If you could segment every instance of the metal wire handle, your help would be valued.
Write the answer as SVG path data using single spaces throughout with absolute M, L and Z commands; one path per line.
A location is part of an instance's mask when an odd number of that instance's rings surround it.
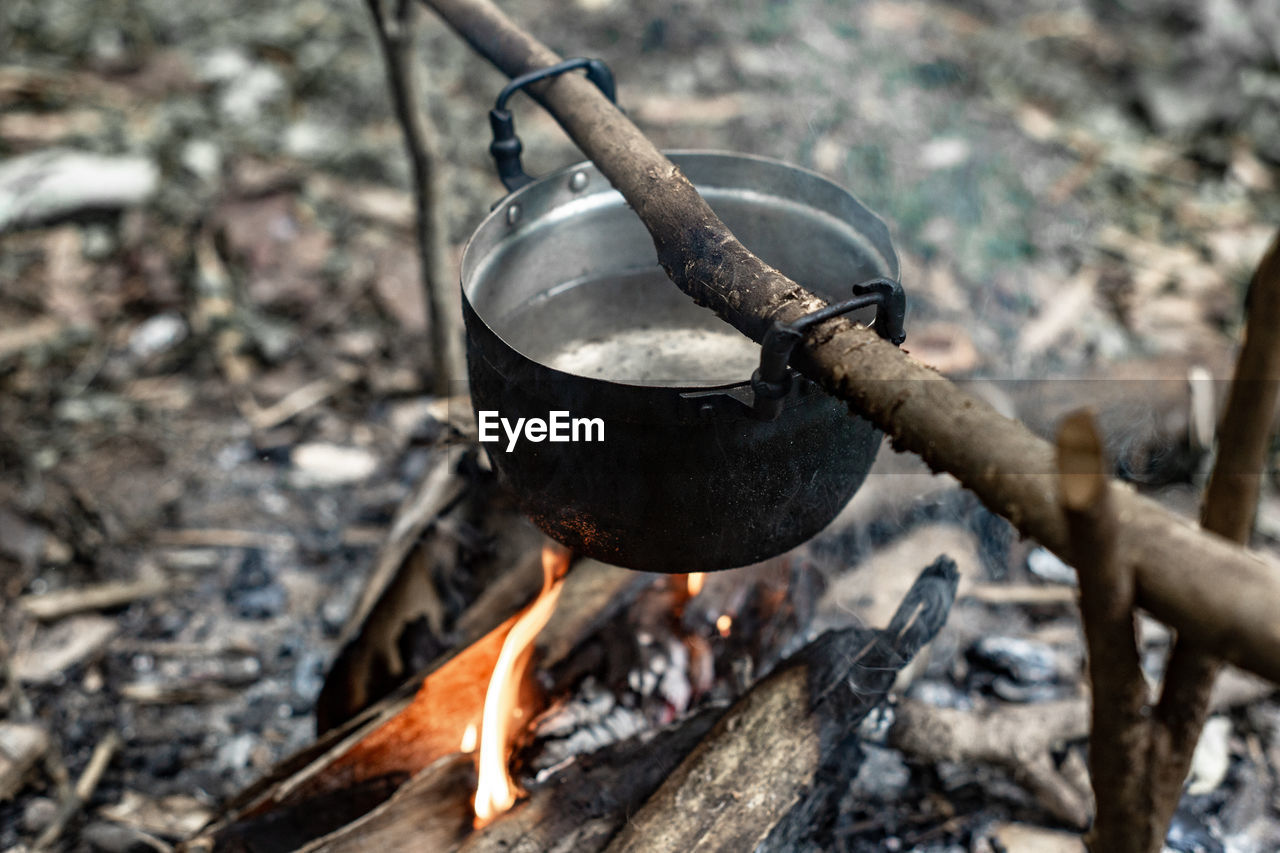
M 760 365 L 750 378 L 754 399 L 753 411 L 759 419 L 774 421 L 779 415 L 792 384 L 792 374 L 788 369 L 788 363 L 794 348 L 810 328 L 822 322 L 865 307 L 875 306 L 874 329 L 881 337 L 898 346 L 905 341 L 906 298 L 900 283 L 889 278 L 875 278 L 853 285 L 854 299 L 830 305 L 788 323 L 773 321 L 762 342 Z
M 494 159 L 499 177 L 508 191 L 514 191 L 534 181 L 523 169 L 521 161 L 522 144 L 515 131 L 513 115 L 507 108 L 507 100 L 518 91 L 531 84 L 577 69 L 585 69 L 587 78 L 596 85 L 609 100 L 616 103 L 616 90 L 614 74 L 602 60 L 578 57 L 513 78 L 501 91 L 489 115 L 493 138 L 489 150 Z

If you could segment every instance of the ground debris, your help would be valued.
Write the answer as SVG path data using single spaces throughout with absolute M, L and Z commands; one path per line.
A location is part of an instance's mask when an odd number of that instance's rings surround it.
M 52 149 L 13 158 L 0 165 L 0 232 L 16 227 L 45 222 L 86 210 L 124 208 L 142 203 L 157 191 L 160 171 L 150 159 L 136 156 L 109 157 L 78 151 Z
M 12 798 L 24 785 L 28 773 L 43 756 L 50 743 L 48 733 L 39 725 L 27 723 L 0 722 L 0 801 Z

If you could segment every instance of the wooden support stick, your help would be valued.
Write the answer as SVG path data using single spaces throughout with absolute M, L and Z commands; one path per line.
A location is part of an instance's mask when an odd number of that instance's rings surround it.
M 1246 302 L 1247 327 L 1219 432 L 1217 458 L 1202 504 L 1201 523 L 1204 529 L 1245 545 L 1251 533 L 1280 386 L 1280 252 L 1280 234 L 1276 235 L 1252 278 Z M 1158 852 L 1164 831 L 1177 807 L 1199 735 L 1210 708 L 1211 691 L 1222 664 L 1194 632 L 1180 629 L 1167 665 L 1161 696 L 1154 714 L 1150 762 L 1152 803 L 1150 820 L 1159 833 L 1150 849 Z M 1230 583 L 1209 564 L 1200 569 L 1203 576 Z
M 1146 801 L 1147 775 L 1136 771 L 1146 765 L 1150 737 L 1144 712 L 1148 700 L 1135 633 L 1134 584 L 1130 570 L 1115 560 L 1116 521 L 1109 504 L 1106 474 L 1109 469 L 1093 417 L 1087 412 L 1076 412 L 1064 419 L 1058 434 L 1059 492 L 1070 531 L 1071 562 L 1078 567 L 1081 611 L 1087 645 L 1092 692 L 1089 767 L 1096 800 L 1096 816 L 1088 841 L 1091 850 L 1115 853 L 1145 853 L 1148 847 Z
M 872 331 L 839 318 L 818 326 L 797 349 L 792 364 L 886 432 L 898 449 L 918 453 L 933 470 L 950 472 L 994 511 L 1059 555 L 1069 555 L 1067 524 L 1057 498 L 1054 447 L 879 338 Z M 824 302 L 754 256 L 722 223 L 679 170 L 582 75 L 565 74 L 530 90 L 627 200 L 650 231 L 661 263 L 678 288 L 757 342 L 774 320 L 788 321 L 821 307 Z M 1137 603 L 1208 651 L 1275 681 L 1280 679 L 1280 575 L 1271 564 L 1220 537 L 1207 535 L 1120 483 L 1109 484 L 1110 500 L 1118 523 L 1116 556 L 1135 573 Z M 552 64 L 561 58 L 518 27 L 488 0 L 423 0 L 482 55 L 511 77 Z
M 433 371 L 433 389 L 438 396 L 448 396 L 450 380 L 460 378 L 463 363 L 461 317 L 455 298 L 456 285 L 448 272 L 446 260 L 447 250 L 440 213 L 436 147 L 425 117 L 421 112 L 413 68 L 413 0 L 395 0 L 393 13 L 388 15 L 381 0 L 366 0 L 384 60 L 395 113 L 401 127 L 412 172 L 416 212 L 415 223 L 422 285 L 427 305 Z

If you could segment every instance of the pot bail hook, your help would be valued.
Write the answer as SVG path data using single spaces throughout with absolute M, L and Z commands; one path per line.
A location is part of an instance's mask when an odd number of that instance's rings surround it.
M 500 179 L 508 191 L 512 192 L 532 182 L 533 178 L 524 171 L 521 162 L 522 143 L 515 132 L 513 114 L 507 108 L 507 100 L 519 90 L 527 86 L 572 70 L 585 69 L 587 78 L 596 85 L 609 100 L 616 104 L 616 89 L 614 75 L 607 65 L 599 59 L 577 57 L 513 78 L 501 91 L 489 115 L 493 138 L 489 150 L 494 159 Z
M 761 345 L 760 365 L 750 378 L 754 397 L 753 410 L 756 417 L 763 420 L 775 420 L 781 412 L 784 400 L 791 390 L 792 374 L 787 368 L 792 351 L 809 329 L 817 324 L 862 308 L 875 306 L 875 314 L 872 326 L 879 336 L 896 345 L 903 343 L 906 337 L 905 330 L 906 297 L 899 281 L 881 277 L 857 283 L 851 288 L 856 297 L 847 301 L 830 305 L 787 323 L 775 320 L 768 328 Z

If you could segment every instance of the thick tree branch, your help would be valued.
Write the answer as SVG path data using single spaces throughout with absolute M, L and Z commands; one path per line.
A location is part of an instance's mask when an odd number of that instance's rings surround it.
M 996 512 L 1055 552 L 1068 555 L 1068 529 L 1057 500 L 1054 447 L 877 337 L 872 331 L 835 319 L 809 334 L 792 363 L 886 432 L 897 448 L 919 453 L 932 468 L 953 474 Z M 822 305 L 822 301 L 755 257 L 732 235 L 685 178 L 628 119 L 580 75 L 562 75 L 532 91 L 637 212 L 652 235 L 660 262 L 679 288 L 757 342 L 773 319 L 791 320 Z M 1217 655 L 1280 682 L 1280 575 L 1266 562 L 1219 537 L 1207 535 L 1121 484 L 1110 484 L 1110 499 L 1118 523 L 1117 558 L 1134 571 L 1137 603 Z M 520 29 L 487 0 L 424 0 L 468 42 L 506 74 L 515 75 L 559 61 L 559 57 Z

